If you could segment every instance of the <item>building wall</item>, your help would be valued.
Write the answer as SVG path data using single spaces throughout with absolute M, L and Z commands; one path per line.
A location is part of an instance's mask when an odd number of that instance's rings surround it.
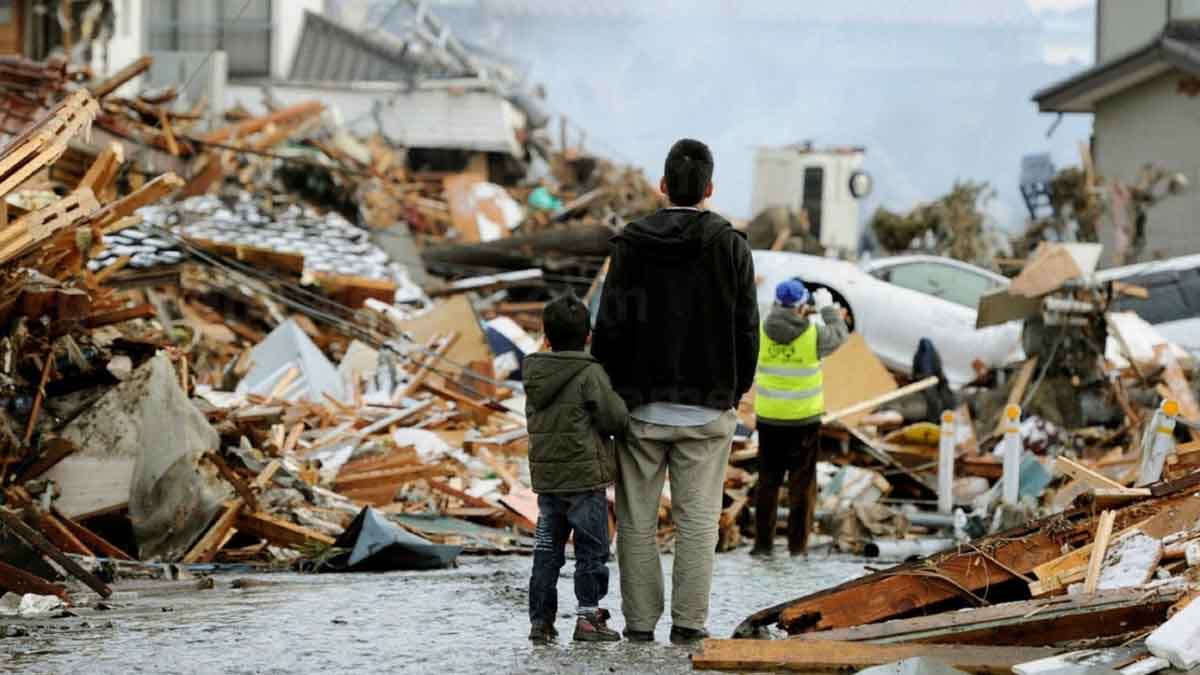
M 108 46 L 107 75 L 119 70 L 145 54 L 144 0 L 114 0 L 115 21 L 114 32 Z M 136 92 L 140 78 L 118 90 L 122 96 Z M 94 63 L 93 68 L 103 71 L 103 64 Z
M 1184 97 L 1175 92 L 1180 73 L 1172 72 L 1100 102 L 1094 116 L 1094 158 L 1099 175 L 1107 179 L 1119 179 L 1127 183 L 1134 182 L 1142 166 L 1150 162 L 1168 171 L 1184 173 L 1190 182 L 1190 188 L 1181 194 L 1169 197 L 1149 210 L 1147 225 L 1147 244 L 1143 256 L 1144 260 L 1200 253 L 1200 99 Z M 1101 232 L 1105 250 L 1103 264 L 1112 265 L 1113 235 L 1111 221 L 1106 220 Z
M 296 48 L 300 40 L 304 13 L 308 11 L 320 14 L 324 11 L 325 0 L 275 0 L 272 9 L 272 21 L 274 28 L 272 51 L 271 75 L 273 79 L 286 79 L 290 71 Z
M 273 28 L 270 71 L 272 79 L 283 79 L 287 77 L 300 36 L 305 10 L 321 14 L 325 8 L 325 0 L 273 0 L 271 9 Z M 115 0 L 116 26 L 114 35 L 109 45 L 108 73 L 115 72 L 148 51 L 148 38 L 146 0 Z M 126 92 L 136 90 L 136 81 L 127 86 Z M 103 71 L 100 62 L 92 65 Z
M 1162 30 L 1168 19 L 1168 7 L 1174 0 L 1098 0 L 1099 23 L 1098 30 L 1098 62 L 1103 62 L 1147 43 Z M 1189 0 L 1183 5 L 1195 5 Z M 1193 9 L 1182 5 L 1179 9 Z

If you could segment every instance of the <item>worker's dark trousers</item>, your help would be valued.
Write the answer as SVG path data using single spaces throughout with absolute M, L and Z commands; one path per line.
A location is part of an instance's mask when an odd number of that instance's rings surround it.
M 815 472 L 819 445 L 819 422 L 798 427 L 767 423 L 760 420 L 757 425 L 759 437 L 759 469 L 756 502 L 756 522 L 755 551 L 766 551 L 772 549 L 776 527 L 780 488 L 787 473 L 789 501 L 788 544 L 790 553 L 804 553 L 812 527 L 816 496 Z

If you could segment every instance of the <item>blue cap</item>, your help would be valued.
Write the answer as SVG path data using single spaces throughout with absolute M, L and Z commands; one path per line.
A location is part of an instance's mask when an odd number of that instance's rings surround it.
M 778 284 L 776 288 L 776 300 L 782 307 L 793 307 L 806 304 L 810 301 L 810 294 L 807 288 L 799 278 L 792 278 Z

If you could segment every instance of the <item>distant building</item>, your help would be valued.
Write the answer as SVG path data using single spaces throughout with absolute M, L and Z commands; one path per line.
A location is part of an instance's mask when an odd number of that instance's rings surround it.
M 148 51 L 183 51 L 206 52 L 219 49 L 227 53 L 230 79 L 272 77 L 284 77 L 290 68 L 305 11 L 322 12 L 327 0 L 106 0 L 98 4 L 90 0 L 68 0 L 64 2 L 41 0 L 0 0 L 0 53 L 21 53 L 35 59 L 43 59 L 53 50 L 64 46 L 59 11 L 62 6 L 70 8 L 70 20 L 78 27 L 89 21 L 95 22 L 94 34 L 107 33 L 106 47 L 93 50 L 93 66 L 102 74 L 115 71 Z M 100 17 L 88 17 L 95 7 L 105 8 Z
M 826 248 L 853 254 L 857 252 L 861 237 L 859 201 L 870 193 L 871 179 L 862 169 L 865 149 L 861 147 L 842 147 L 814 148 L 810 142 L 791 146 L 758 148 L 755 159 L 752 210 L 756 217 L 769 208 L 783 208 L 793 212 L 803 212 L 808 232 Z
M 1191 188 L 1152 207 L 1146 227 L 1146 245 L 1141 258 L 1148 259 L 1200 253 L 1200 96 L 1200 0 L 1097 0 L 1095 66 L 1035 93 L 1033 98 L 1042 112 L 1093 114 L 1092 156 L 1097 174 L 1111 182 L 1136 183 L 1140 171 L 1148 164 L 1187 176 Z M 1112 264 L 1116 242 L 1114 225 L 1109 217 L 1100 232 L 1105 248 L 1104 264 Z

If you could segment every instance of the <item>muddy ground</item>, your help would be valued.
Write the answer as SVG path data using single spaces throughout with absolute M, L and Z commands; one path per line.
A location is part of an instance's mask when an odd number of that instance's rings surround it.
M 249 577 L 266 584 L 236 590 L 231 584 L 245 575 L 216 575 L 213 590 L 191 590 L 193 582 L 119 582 L 109 610 L 81 609 L 78 617 L 31 620 L 0 620 L 0 671 L 47 673 L 290 673 L 294 672 L 417 673 L 691 673 L 688 651 L 668 644 L 669 613 L 659 625 L 655 644 L 576 645 L 569 640 L 573 621 L 567 616 L 557 622 L 562 636 L 558 645 L 534 647 L 527 640 L 526 589 L 529 557 L 463 557 L 458 569 L 437 572 L 339 575 L 274 574 Z M 751 611 L 864 574 L 864 560 L 816 555 L 806 560 L 781 556 L 765 561 L 750 558 L 744 549 L 717 556 L 709 631 L 724 638 Z M 559 584 L 561 612 L 574 611 L 569 560 Z M 621 627 L 618 572 L 614 563 L 610 595 L 606 603 Z

